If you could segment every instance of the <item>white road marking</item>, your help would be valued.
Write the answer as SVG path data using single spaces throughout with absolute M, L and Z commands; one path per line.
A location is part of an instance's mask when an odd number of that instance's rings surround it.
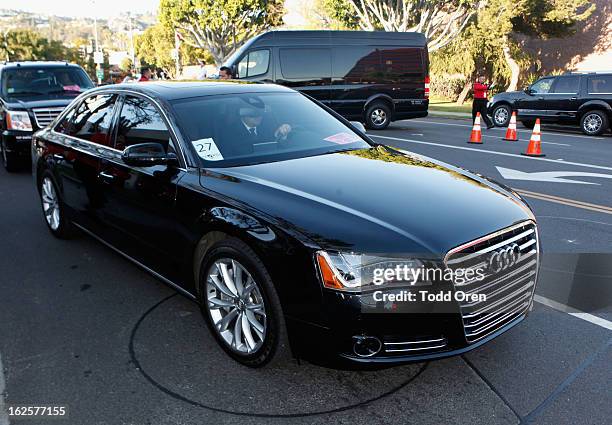
M 585 138 L 590 140 L 593 139 L 602 140 L 605 138 L 599 137 L 582 135 L 574 134 L 565 134 L 557 132 L 542 132 L 542 134 L 551 134 L 556 136 Z M 445 123 L 434 121 L 410 120 L 409 121 L 420 123 L 453 126 L 469 127 L 470 129 L 473 125 L 450 123 Z M 500 127 L 496 127 L 488 130 L 500 130 L 505 131 L 505 129 Z
M 597 316 L 587 313 L 581 311 L 571 307 L 565 305 L 558 302 L 536 294 L 534 297 L 534 301 L 552 308 L 558 311 L 566 313 L 572 316 L 586 321 L 609 330 L 612 330 L 612 322 Z
M 9 425 L 9 419 L 8 414 L 6 410 L 4 397 L 6 389 L 6 381 L 5 381 L 3 365 L 1 355 L 0 356 L 0 425 Z
M 541 141 L 542 144 L 546 144 L 562 146 L 571 146 L 570 144 L 551 142 Z M 508 142 L 503 140 L 502 140 L 500 136 L 494 136 L 490 135 L 482 134 L 482 137 L 486 137 L 493 138 L 499 140 L 503 142 Z M 412 133 L 409 135 L 414 136 L 425 136 L 421 133 Z M 529 142 L 529 139 L 519 139 L 516 141 L 523 142 Z M 513 142 L 509 142 L 507 143 L 511 143 Z
M 503 178 L 509 180 L 522 180 L 535 181 L 556 182 L 577 184 L 600 185 L 599 183 L 587 182 L 568 179 L 562 177 L 595 177 L 612 179 L 612 175 L 608 174 L 584 172 L 561 171 L 539 172 L 525 172 L 518 170 L 496 166 L 496 168 Z
M 369 137 L 403 141 L 417 144 L 432 145 L 430 146 L 445 147 L 455 149 L 479 152 L 503 156 L 506 156 L 525 159 L 557 163 L 561 163 L 559 160 L 545 158 L 525 156 L 518 154 L 507 153 L 475 148 L 438 143 L 421 141 L 417 140 L 385 136 L 374 135 L 370 134 Z M 592 164 L 587 164 L 567 161 L 563 161 L 562 164 L 567 164 L 590 168 L 602 169 L 605 170 L 612 171 L 612 167 L 601 166 Z

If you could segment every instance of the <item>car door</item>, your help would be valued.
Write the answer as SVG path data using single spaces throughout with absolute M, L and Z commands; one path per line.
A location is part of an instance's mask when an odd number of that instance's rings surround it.
M 554 77 L 546 77 L 537 81 L 528 88 L 525 96 L 517 100 L 516 103 L 517 113 L 520 118 L 540 118 L 544 119 L 548 116 L 547 101 L 547 97 L 554 81 Z
M 65 204 L 76 213 L 76 219 L 91 230 L 97 231 L 100 223 L 99 214 L 102 203 L 101 185 L 98 179 L 101 152 L 112 146 L 111 130 L 116 105 L 117 95 L 109 93 L 89 95 L 68 111 L 59 122 L 49 138 L 48 155 L 54 163 Z
M 561 76 L 556 78 L 546 99 L 546 107 L 548 111 L 549 119 L 556 122 L 568 122 L 575 121 L 577 116 L 577 112 L 579 108 L 579 92 L 581 80 L 581 75 L 571 75 L 567 76 Z
M 280 68 L 276 74 L 276 82 L 304 93 L 327 105 L 330 105 L 331 65 L 331 48 L 321 48 L 301 47 L 299 48 L 279 48 L 278 53 Z
M 174 276 L 176 272 L 176 263 L 172 260 L 179 258 L 177 246 L 179 240 L 174 209 L 178 182 L 184 174 L 184 163 L 175 138 L 159 107 L 151 99 L 135 95 L 124 95 L 121 100 L 116 122 L 114 149 L 101 158 L 99 178 L 102 183 L 104 200 L 102 211 L 102 219 L 105 226 L 105 239 L 124 252 L 156 271 L 166 276 Z M 162 144 L 167 151 L 177 153 L 181 165 L 156 165 L 148 167 L 129 166 L 122 161 L 121 153 L 124 148 L 137 144 L 154 142 Z

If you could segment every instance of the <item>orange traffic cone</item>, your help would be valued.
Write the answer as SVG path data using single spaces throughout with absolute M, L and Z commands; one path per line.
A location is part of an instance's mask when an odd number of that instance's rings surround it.
M 480 112 L 477 112 L 472 131 L 471 132 L 470 141 L 469 139 L 468 143 L 477 144 L 482 144 L 481 130 L 480 123 Z
M 527 156 L 537 157 L 541 157 L 546 156 L 542 152 L 541 145 L 540 120 L 541 119 L 537 118 L 533 130 L 526 152 L 520 154 Z
M 510 141 L 518 141 L 516 126 L 516 114 L 514 110 L 511 117 L 510 122 L 503 140 Z

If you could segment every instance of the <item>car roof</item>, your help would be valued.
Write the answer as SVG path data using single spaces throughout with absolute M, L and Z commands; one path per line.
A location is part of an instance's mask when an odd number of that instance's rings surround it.
M 425 47 L 427 44 L 427 39 L 423 33 L 414 32 L 361 31 L 345 30 L 273 30 L 261 34 L 253 38 L 248 44 L 256 44 L 269 45 L 297 42 L 306 43 L 310 42 L 318 44 L 329 45 L 363 43 L 393 45 L 403 45 L 417 47 Z
M 40 68 L 49 67 L 76 67 L 80 68 L 79 65 L 66 62 L 58 61 L 17 61 L 13 62 L 0 62 L 0 68 L 20 68 L 22 67 L 27 68 L 36 67 Z
M 224 81 L 216 80 L 190 81 L 165 81 L 155 81 L 131 83 L 124 83 L 104 86 L 93 90 L 98 91 L 127 90 L 144 94 L 156 98 L 160 98 L 169 101 L 186 98 L 226 94 L 245 93 L 282 92 L 290 93 L 295 91 L 285 87 L 273 84 L 252 83 L 238 80 L 228 80 Z

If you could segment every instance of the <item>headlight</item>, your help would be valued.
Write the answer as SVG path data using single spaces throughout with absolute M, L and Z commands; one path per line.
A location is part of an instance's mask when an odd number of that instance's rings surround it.
M 425 274 L 420 274 L 419 270 L 424 271 L 425 264 L 422 260 L 409 258 L 396 258 L 350 253 L 318 251 L 316 257 L 324 287 L 336 290 L 352 292 L 360 292 L 383 287 L 396 286 L 417 286 L 432 285 L 424 278 Z
M 26 131 L 31 131 L 33 130 L 31 122 L 27 111 L 6 111 L 7 129 L 11 130 Z

